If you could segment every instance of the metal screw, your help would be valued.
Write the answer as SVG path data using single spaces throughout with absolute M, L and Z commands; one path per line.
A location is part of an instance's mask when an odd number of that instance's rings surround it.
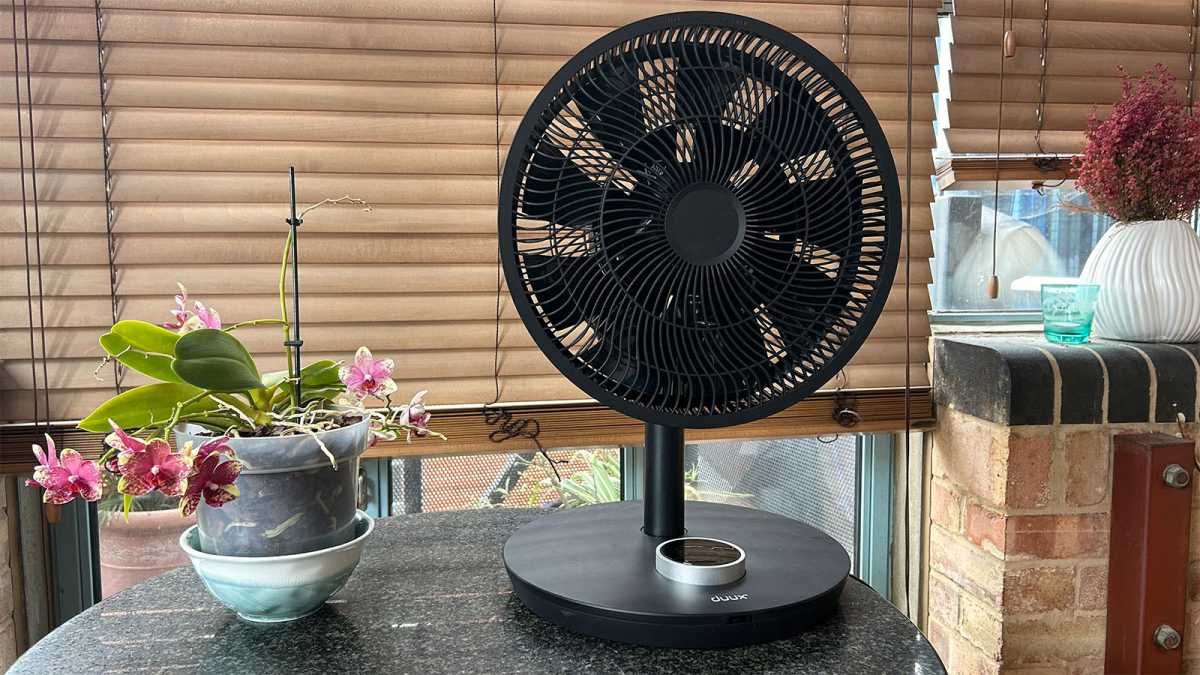
M 1166 650 L 1173 650 L 1179 648 L 1182 640 L 1181 636 L 1173 627 L 1164 624 L 1158 626 L 1154 633 L 1154 641 L 1157 646 Z
M 1164 483 L 1171 487 L 1182 489 L 1189 485 L 1191 477 L 1191 472 L 1178 464 L 1171 464 L 1165 467 L 1162 475 Z

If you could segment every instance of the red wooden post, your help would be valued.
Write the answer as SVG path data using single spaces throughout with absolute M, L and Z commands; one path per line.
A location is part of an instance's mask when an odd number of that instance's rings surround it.
M 1115 435 L 1110 540 L 1105 671 L 1111 673 L 1180 673 L 1182 668 L 1182 638 L 1185 625 L 1189 536 L 1192 494 L 1191 478 L 1194 461 L 1194 442 L 1161 434 L 1136 433 Z

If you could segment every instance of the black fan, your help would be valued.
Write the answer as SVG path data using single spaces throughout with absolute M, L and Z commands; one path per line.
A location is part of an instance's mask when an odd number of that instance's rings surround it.
M 696 12 L 665 15 L 633 23 L 598 40 L 566 64 L 541 91 L 517 131 L 504 172 L 499 205 L 499 235 L 504 271 L 519 314 L 538 345 L 572 382 L 607 406 L 647 422 L 647 462 L 643 536 L 635 503 L 595 507 L 544 519 L 517 531 L 504 549 L 516 593 L 539 615 L 587 633 L 651 645 L 712 646 L 743 644 L 793 634 L 834 607 L 850 561 L 831 538 L 795 521 L 737 507 L 693 503 L 688 509 L 688 537 L 683 537 L 682 428 L 734 425 L 770 415 L 814 392 L 836 374 L 865 340 L 884 305 L 898 263 L 900 231 L 898 180 L 881 128 L 863 98 L 831 62 L 797 37 L 764 23 L 735 15 Z

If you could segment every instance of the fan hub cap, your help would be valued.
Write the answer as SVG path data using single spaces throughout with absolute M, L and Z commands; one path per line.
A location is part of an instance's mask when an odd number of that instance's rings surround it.
M 712 183 L 703 182 L 691 185 L 676 195 L 667 210 L 665 219 L 666 235 L 672 249 L 683 259 L 697 265 L 712 265 L 722 262 L 734 254 L 744 239 L 746 228 L 746 219 L 744 210 L 736 195 L 725 187 Z

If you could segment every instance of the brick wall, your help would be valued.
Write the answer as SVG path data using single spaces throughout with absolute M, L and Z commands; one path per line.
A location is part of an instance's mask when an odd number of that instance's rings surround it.
M 1148 374 L 1151 386 L 1114 393 L 1111 388 L 1123 369 L 1155 367 L 1140 348 L 1124 346 L 1076 348 L 1069 353 L 1075 370 L 1070 380 L 1058 350 L 1036 340 L 990 339 L 955 340 L 935 343 L 935 388 L 940 405 L 930 467 L 927 609 L 926 632 L 951 673 L 1103 673 L 1104 660 L 1113 434 L 1134 431 L 1179 434 L 1179 424 L 1166 421 L 1183 411 L 1188 434 L 1196 438 L 1198 364 Z M 1185 627 L 1185 661 L 1189 672 L 1200 672 L 1200 516 L 1193 506 L 1188 623 Z M 1090 360 L 1099 372 L 1090 395 L 1080 371 Z M 1162 385 L 1176 376 L 1189 386 L 1189 396 Z

